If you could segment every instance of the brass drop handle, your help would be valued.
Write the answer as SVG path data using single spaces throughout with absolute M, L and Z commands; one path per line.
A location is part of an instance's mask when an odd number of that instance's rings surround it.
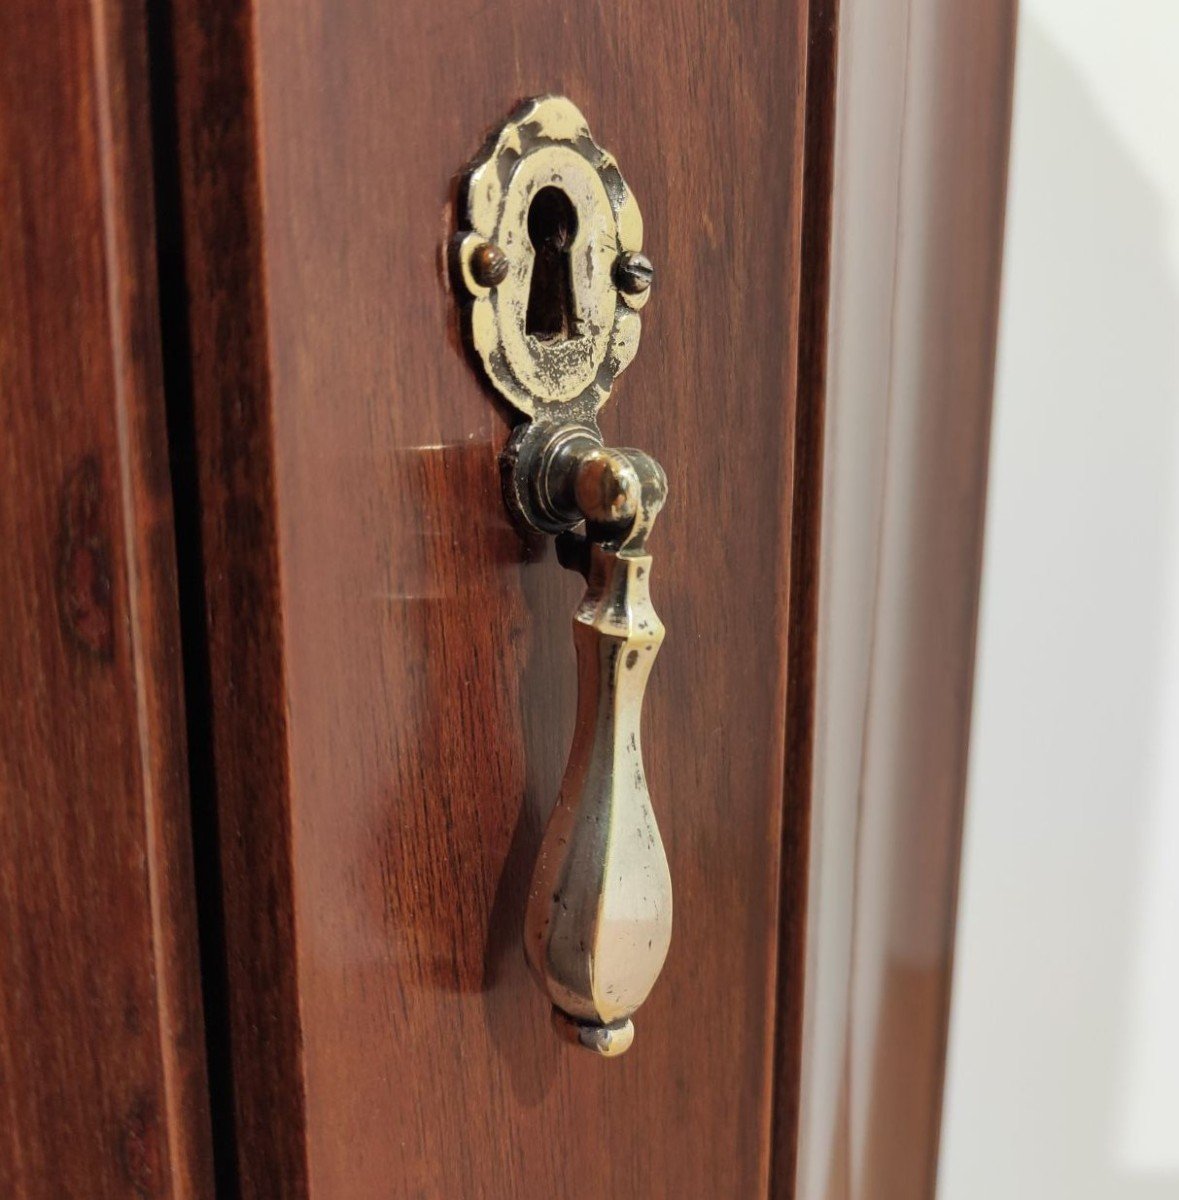
M 666 957 L 671 935 L 672 899 L 668 867 L 650 802 L 641 751 L 640 718 L 645 686 L 664 633 L 649 596 L 651 561 L 645 542 L 666 495 L 664 470 L 643 451 L 605 447 L 595 417 L 636 352 L 655 269 L 642 251 L 643 217 L 613 158 L 595 143 L 583 115 L 563 96 L 541 96 L 522 105 L 491 138 L 464 178 L 450 260 L 467 342 L 489 383 L 522 417 L 503 455 L 505 499 L 516 523 L 527 532 L 556 534 L 560 561 L 584 574 L 588 587 L 572 622 L 578 665 L 577 721 L 564 780 L 540 847 L 525 916 L 525 952 L 565 1037 L 606 1057 L 621 1054 L 634 1038 L 631 1016 L 651 990 Z
M 672 921 L 671 879 L 648 791 L 641 749 L 641 709 L 647 681 L 665 631 L 650 601 L 651 558 L 644 543 L 666 494 L 665 474 L 655 461 L 641 451 L 607 449 L 589 428 L 567 427 L 552 434 L 525 433 L 523 454 L 510 459 L 533 505 L 546 512 L 586 521 L 585 535 L 566 533 L 558 541 L 562 563 L 584 574 L 588 587 L 572 621 L 578 666 L 578 698 L 575 731 L 560 794 L 548 822 L 533 875 L 525 922 L 525 948 L 533 971 L 553 1005 L 554 1025 L 568 1039 L 608 1057 L 624 1052 L 635 1036 L 631 1016 L 647 997 L 661 969 L 669 947 Z

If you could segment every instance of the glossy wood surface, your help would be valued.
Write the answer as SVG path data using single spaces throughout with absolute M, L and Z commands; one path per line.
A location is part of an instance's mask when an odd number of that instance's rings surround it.
M 651 0 L 643 5 L 289 3 L 177 0 L 173 29 L 192 375 L 192 434 L 207 606 L 210 755 L 224 884 L 226 1010 L 211 1017 L 232 1071 L 237 1167 L 244 1196 L 679 1197 L 758 1196 L 768 1188 L 778 937 L 806 6 L 800 1 Z M 532 861 L 571 738 L 575 682 L 570 619 L 581 581 L 558 568 L 550 547 L 524 545 L 505 519 L 496 461 L 509 425 L 465 358 L 441 260 L 457 171 L 521 97 L 551 89 L 575 100 L 637 194 L 658 276 L 638 356 L 603 414 L 607 438 L 649 450 L 667 467 L 671 496 L 652 541 L 655 600 L 669 633 L 648 691 L 644 736 L 649 782 L 676 886 L 675 934 L 664 975 L 638 1017 L 635 1048 L 607 1063 L 558 1043 L 524 964 L 519 934 Z
M 212 1183 L 196 952 L 175 566 L 158 332 L 144 30 L 136 7 L 119 4 L 46 5 L 16 0 L 0 9 L 0 540 L 0 979 L 0 1195 L 21 1198 L 211 1197 Z
M 841 0 L 835 141 L 816 677 L 811 863 L 798 1170 L 793 1194 L 801 1200 L 920 1200 L 934 1196 L 970 714 L 1010 118 L 1015 4 L 948 0 Z

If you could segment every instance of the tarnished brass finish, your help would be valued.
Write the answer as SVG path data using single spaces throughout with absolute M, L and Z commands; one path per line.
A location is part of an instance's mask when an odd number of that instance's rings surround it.
M 575 508 L 585 515 L 586 520 L 600 524 L 615 525 L 632 522 L 637 513 L 639 494 L 639 482 L 637 474 L 629 460 L 620 451 L 604 448 L 589 450 L 577 462 L 572 481 Z
M 468 174 L 461 203 L 464 229 L 454 244 L 458 275 L 470 297 L 468 335 L 491 383 L 518 411 L 531 418 L 590 421 L 637 350 L 641 323 L 637 312 L 650 293 L 620 293 L 613 275 L 620 256 L 642 251 L 642 216 L 612 157 L 595 144 L 583 116 L 567 98 L 547 95 L 527 102 L 505 123 Z M 529 334 L 529 313 L 546 259 L 542 249 L 550 247 L 566 274 L 561 301 L 571 309 L 556 336 Z M 487 243 L 499 249 L 507 263 L 503 278 L 492 286 L 478 273 L 479 256 Z M 565 199 L 572 216 L 563 229 L 540 229 L 545 202 L 554 191 Z M 533 240 L 552 233 L 552 244 L 539 248 Z
M 525 952 L 542 986 L 565 1020 L 558 1026 L 580 1044 L 607 1056 L 623 1052 L 633 1036 L 630 1018 L 655 983 L 670 943 L 672 912 L 671 879 L 648 793 L 641 749 L 641 709 L 646 683 L 665 631 L 649 599 L 651 560 L 644 543 L 667 490 L 661 468 L 641 451 L 609 451 L 627 464 L 641 484 L 636 513 L 627 526 L 587 523 L 588 537 L 564 534 L 562 560 L 584 573 L 588 588 L 575 613 L 573 627 L 579 674 L 577 722 L 561 791 L 544 836 L 534 873 L 525 922 Z M 572 473 L 580 477 L 599 452 L 587 447 L 581 451 Z
M 638 347 L 639 310 L 649 297 L 654 268 L 641 251 L 642 224 L 637 205 L 612 160 L 593 142 L 582 115 L 563 97 L 546 97 L 527 103 L 499 132 L 468 178 L 463 209 L 469 227 L 454 242 L 457 274 L 469 296 L 467 333 L 493 387 L 528 419 L 517 427 L 502 456 L 505 500 L 519 526 L 557 535 L 561 563 L 584 574 L 588 587 L 572 621 L 579 675 L 577 724 L 561 790 L 542 840 L 524 919 L 527 960 L 553 1006 L 554 1026 L 564 1038 L 607 1058 L 625 1052 L 634 1037 L 631 1017 L 656 982 L 670 944 L 672 908 L 671 878 L 649 797 L 641 751 L 641 709 L 646 683 L 665 633 L 649 595 L 651 560 L 645 542 L 666 495 L 666 478 L 658 463 L 641 451 L 604 446 L 595 415 Z

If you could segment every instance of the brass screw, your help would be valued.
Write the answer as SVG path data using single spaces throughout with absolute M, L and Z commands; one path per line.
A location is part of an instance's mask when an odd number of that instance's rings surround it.
M 636 252 L 627 252 L 618 259 L 615 270 L 616 281 L 620 289 L 628 295 L 639 295 L 650 289 L 654 276 L 654 267 L 650 260 L 643 254 Z
M 509 272 L 509 263 L 505 254 L 498 246 L 490 242 L 483 242 L 471 252 L 470 267 L 473 278 L 483 287 L 492 288 L 503 282 Z

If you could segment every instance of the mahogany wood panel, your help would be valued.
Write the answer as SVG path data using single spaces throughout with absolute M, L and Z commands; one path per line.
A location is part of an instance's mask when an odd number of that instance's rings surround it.
M 175 0 L 173 26 L 192 359 L 192 432 L 200 509 L 228 979 L 224 1042 L 232 1067 L 240 1189 L 247 1197 L 755 1197 L 768 1189 L 777 964 L 806 15 L 803 0 L 677 0 L 557 6 L 538 0 L 502 4 Z M 638 356 L 603 414 L 606 437 L 652 451 L 668 469 L 671 498 L 654 536 L 655 599 L 669 633 L 649 690 L 645 730 L 648 776 L 676 885 L 676 929 L 665 974 L 638 1018 L 635 1048 L 615 1063 L 590 1058 L 556 1041 L 524 964 L 519 932 L 532 861 L 571 737 L 575 683 L 570 621 L 581 581 L 559 569 L 548 546 L 524 546 L 503 513 L 496 459 L 509 425 L 464 356 L 442 262 L 457 171 L 520 98 L 546 90 L 569 94 L 619 161 L 641 204 L 658 277 Z
M 1015 14 L 1014 0 L 982 5 L 965 0 L 841 0 L 827 343 L 810 878 L 798 1170 L 795 1180 L 779 1178 L 779 1194 L 806 1200 L 921 1200 L 934 1196 L 972 686 L 1010 118 Z
M 0 1158 L 0 1195 L 27 1198 L 210 1197 L 212 1185 L 197 962 L 173 536 L 156 302 L 146 51 L 140 12 L 124 3 L 54 5 L 14 0 L 0 8 L 0 597 Z

